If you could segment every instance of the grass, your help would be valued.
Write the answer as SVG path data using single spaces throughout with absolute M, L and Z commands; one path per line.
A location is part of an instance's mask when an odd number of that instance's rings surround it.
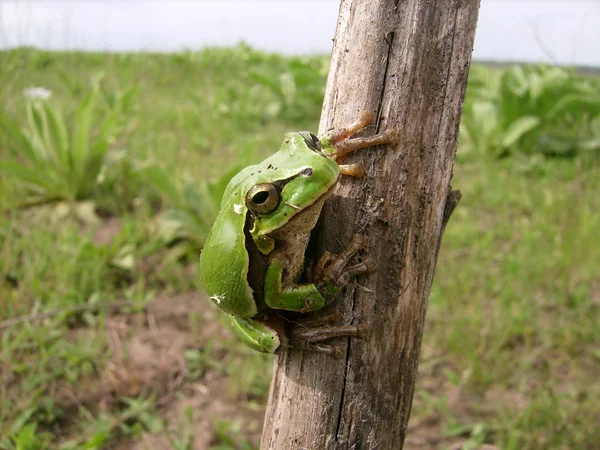
M 246 350 L 227 332 L 224 315 L 190 295 L 198 290 L 197 253 L 223 179 L 233 168 L 258 160 L 279 147 L 284 131 L 303 129 L 316 130 L 328 60 L 322 57 L 289 59 L 240 47 L 169 55 L 56 53 L 25 49 L 0 53 L 0 109 L 4 118 L 26 127 L 28 104 L 22 90 L 39 85 L 53 92 L 48 102 L 63 113 L 68 127 L 84 97 L 97 85 L 99 116 L 117 106 L 120 92 L 136 89 L 94 185 L 82 203 L 67 195 L 36 208 L 21 206 L 29 191 L 10 174 L 0 174 L 0 449 L 107 448 L 162 441 L 165 448 L 189 448 L 201 441 L 220 449 L 255 448 L 270 377 L 271 358 Z M 421 365 L 407 447 L 425 435 L 431 448 L 446 448 L 459 440 L 472 449 L 485 442 L 505 449 L 595 448 L 600 440 L 600 386 L 595 382 L 600 365 L 600 341 L 596 324 L 600 322 L 600 199 L 600 166 L 592 147 L 593 135 L 585 135 L 586 151 L 557 158 L 511 145 L 507 158 L 497 159 L 498 149 L 471 145 L 460 147 L 452 185 L 464 195 L 446 230 L 430 301 Z M 0 133 L 0 163 L 14 158 L 10 139 Z M 592 134 L 594 119 L 582 111 L 578 123 Z M 491 135 L 501 137 L 507 121 Z M 533 142 L 535 137 L 524 133 L 522 143 Z M 597 80 L 585 79 L 586 89 Z

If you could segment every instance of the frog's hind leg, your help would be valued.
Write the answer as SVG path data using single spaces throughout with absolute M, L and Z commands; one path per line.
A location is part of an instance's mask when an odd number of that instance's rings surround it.
M 279 334 L 275 329 L 261 322 L 254 320 L 231 315 L 231 322 L 234 330 L 243 342 L 250 347 L 260 352 L 267 353 L 274 353 L 281 345 Z
M 359 325 L 336 325 L 313 328 L 305 327 L 297 325 L 288 333 L 289 342 L 288 343 L 289 347 L 306 349 L 307 350 L 313 350 L 329 354 L 335 357 L 342 357 L 342 347 L 332 344 L 324 344 L 323 341 L 333 338 L 340 337 L 364 337 L 364 333 Z
M 331 255 L 329 252 L 325 252 L 318 262 L 312 274 L 312 278 L 315 282 L 326 281 L 330 281 L 339 286 L 346 284 L 353 276 L 372 271 L 374 268 L 374 264 L 368 260 L 349 267 L 346 267 L 354 255 L 364 248 L 366 241 L 365 235 L 356 234 L 346 249 L 336 256 Z

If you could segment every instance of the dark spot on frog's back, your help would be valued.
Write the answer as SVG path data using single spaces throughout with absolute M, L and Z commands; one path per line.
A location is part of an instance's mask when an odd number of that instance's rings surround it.
M 317 136 L 312 133 L 308 132 L 299 132 L 299 133 L 303 138 L 308 148 L 316 152 L 321 152 L 322 148 L 321 144 Z

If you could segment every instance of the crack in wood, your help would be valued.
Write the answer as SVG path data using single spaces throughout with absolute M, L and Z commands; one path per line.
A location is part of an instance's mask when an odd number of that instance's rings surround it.
M 372 245 L 369 254 L 379 265 L 377 272 L 368 278 L 364 290 L 348 288 L 340 306 L 345 314 L 360 315 L 360 324 L 370 331 L 364 340 L 347 339 L 344 358 L 336 360 L 312 353 L 289 352 L 288 357 L 278 358 L 266 415 L 262 450 L 297 448 L 335 450 L 383 448 L 401 448 L 406 432 L 415 381 L 427 302 L 442 232 L 461 195 L 449 189 L 458 130 L 457 126 L 474 36 L 479 0 L 368 0 L 342 0 L 320 126 L 321 133 L 352 120 L 365 108 L 377 114 L 375 130 L 396 126 L 402 130 L 401 152 L 367 153 L 362 159 L 373 164 L 368 174 L 373 175 L 379 167 L 385 167 L 384 175 L 359 181 L 347 180 L 340 184 L 323 211 L 320 250 L 337 251 L 357 231 L 368 234 Z

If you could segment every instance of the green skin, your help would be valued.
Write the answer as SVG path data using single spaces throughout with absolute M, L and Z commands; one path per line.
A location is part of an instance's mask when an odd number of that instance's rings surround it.
M 221 309 L 231 315 L 233 327 L 244 343 L 256 350 L 267 353 L 274 353 L 282 343 L 279 333 L 272 327 L 267 325 L 263 319 L 276 309 L 305 312 L 313 311 L 325 306 L 325 300 L 314 284 L 293 285 L 282 288 L 283 267 L 278 257 L 270 258 L 261 284 L 263 292 L 254 292 L 248 280 L 251 258 L 247 250 L 247 244 L 254 245 L 261 254 L 268 257 L 276 248 L 276 242 L 270 235 L 277 232 L 292 219 L 301 214 L 331 191 L 337 182 L 340 172 L 338 164 L 330 157 L 335 150 L 326 137 L 316 143 L 308 132 L 286 134 L 282 149 L 259 164 L 245 168 L 232 179 L 225 190 L 220 211 L 205 243 L 200 260 L 200 271 L 203 284 L 212 301 Z M 246 193 L 257 184 L 282 182 L 281 199 L 276 208 L 267 214 L 257 214 L 249 210 L 246 201 Z M 249 213 L 254 220 L 250 235 L 253 243 L 246 243 L 248 234 L 244 231 Z

